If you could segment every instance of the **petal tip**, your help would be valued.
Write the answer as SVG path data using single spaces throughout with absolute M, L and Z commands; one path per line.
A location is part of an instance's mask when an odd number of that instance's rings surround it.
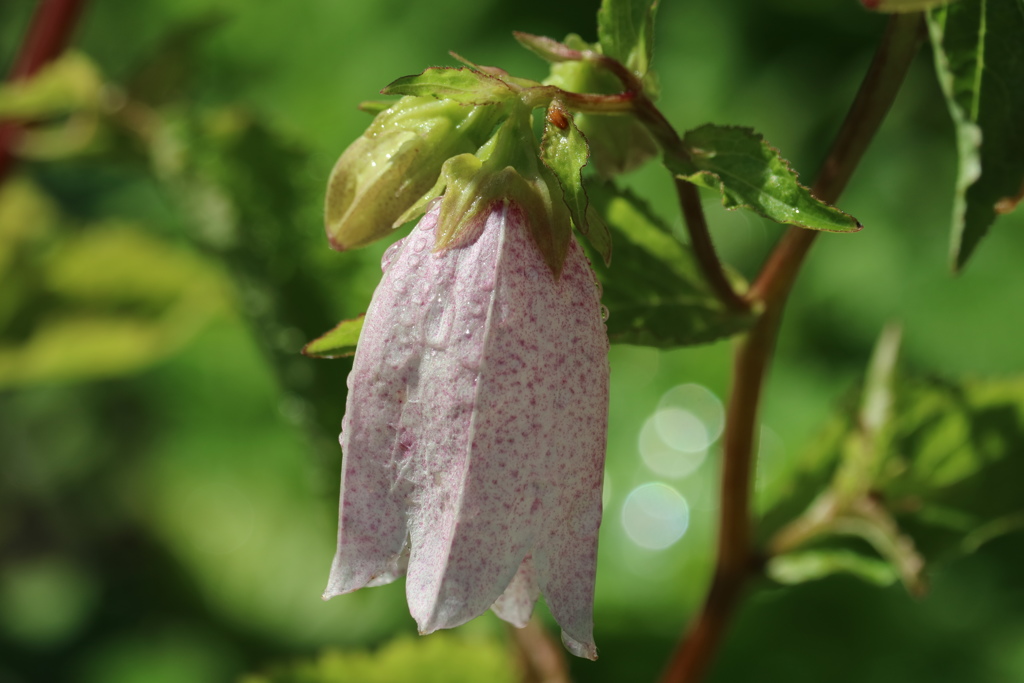
M 587 642 L 582 642 L 575 639 L 563 631 L 561 637 L 563 644 L 568 651 L 575 656 L 593 661 L 598 659 L 596 644 L 594 643 L 592 638 Z

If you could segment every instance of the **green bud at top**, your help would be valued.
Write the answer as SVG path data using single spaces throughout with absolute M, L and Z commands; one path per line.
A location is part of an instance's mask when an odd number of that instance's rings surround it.
M 439 195 L 443 189 L 435 245 L 438 251 L 462 246 L 476 240 L 493 203 L 504 200 L 512 201 L 524 212 L 531 236 L 555 277 L 559 276 L 563 267 L 571 235 L 572 221 L 557 180 L 537 159 L 537 141 L 532 130 L 530 108 L 523 107 L 512 112 L 491 138 L 476 154 L 463 154 L 447 160 L 432 194 Z
M 380 112 L 363 135 L 349 146 L 335 165 L 329 180 L 325 206 L 326 231 L 332 247 L 341 250 L 363 246 L 389 234 L 397 220 L 434 185 L 446 160 L 457 155 L 477 150 L 489 137 L 504 108 L 499 103 L 477 106 L 464 105 L 452 100 L 408 96 Z

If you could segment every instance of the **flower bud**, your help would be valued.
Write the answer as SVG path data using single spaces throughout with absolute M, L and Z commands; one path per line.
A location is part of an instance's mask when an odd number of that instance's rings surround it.
M 325 205 L 326 231 L 332 247 L 341 250 L 363 246 L 390 233 L 396 220 L 428 190 L 434 185 L 445 161 L 452 156 L 477 150 L 490 135 L 502 111 L 501 104 L 467 105 L 450 100 L 407 96 L 378 114 L 365 133 L 348 147 L 336 164 L 329 179 Z

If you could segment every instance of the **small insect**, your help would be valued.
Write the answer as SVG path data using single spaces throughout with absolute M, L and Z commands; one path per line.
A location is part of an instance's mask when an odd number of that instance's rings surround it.
M 569 121 L 561 108 L 556 108 L 556 105 L 553 104 L 547 111 L 546 117 L 548 122 L 562 130 L 566 130 L 569 126 Z

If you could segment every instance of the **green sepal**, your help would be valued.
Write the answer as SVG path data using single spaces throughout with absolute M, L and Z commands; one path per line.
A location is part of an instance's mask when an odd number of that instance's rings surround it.
M 565 43 L 557 41 L 551 38 L 517 31 L 512 34 L 521 45 L 546 61 L 556 63 L 583 59 L 584 56 L 580 49 L 574 49 Z
M 699 186 L 720 191 L 723 205 L 728 209 L 745 208 L 776 222 L 829 232 L 855 232 L 863 227 L 855 218 L 816 198 L 798 182 L 797 175 L 778 151 L 767 143 L 761 135 L 748 128 L 708 125 L 686 132 L 683 142 L 691 157 L 685 161 L 666 156 L 666 163 L 677 176 Z
M 384 88 L 380 94 L 426 97 L 451 100 L 464 104 L 479 105 L 512 98 L 515 94 L 510 87 L 499 78 L 474 69 L 463 67 L 431 67 L 419 74 L 399 78 Z
M 636 168 L 658 154 L 659 147 L 644 125 L 631 116 L 609 116 L 597 114 L 575 113 L 574 122 L 587 140 L 593 166 L 601 177 L 608 179 Z M 615 77 L 591 60 L 554 62 L 551 66 L 550 74 L 544 83 L 575 93 L 613 94 L 621 91 L 621 83 Z M 598 50 L 600 46 L 590 46 L 575 34 L 570 34 L 561 45 L 578 54 L 588 50 Z M 645 91 L 650 98 L 655 97 L 652 71 L 644 81 Z
M 958 174 L 954 198 L 951 241 L 951 262 L 954 270 L 961 269 L 999 216 L 1013 211 L 1024 197 L 1024 97 L 1024 3 L 1020 0 L 963 0 L 928 13 L 928 24 L 938 78 L 954 123 L 958 150 Z
M 354 355 L 359 337 L 364 321 L 364 314 L 355 318 L 342 321 L 329 331 L 308 343 L 302 348 L 301 353 L 309 357 L 327 359 L 341 358 Z
M 391 107 L 394 103 L 393 101 L 385 100 L 368 100 L 359 103 L 358 108 L 360 111 L 371 114 L 375 116 Z
M 562 117 L 562 122 L 566 124 L 564 128 L 553 123 L 550 115 L 545 127 L 540 150 L 540 159 L 555 178 L 561 190 L 562 198 L 576 227 L 582 235 L 589 237 L 591 233 L 589 203 L 588 197 L 583 182 L 582 171 L 589 161 L 589 151 L 587 140 L 576 125 L 572 114 L 553 103 L 555 114 Z M 592 245 L 600 254 L 606 265 L 611 261 L 611 239 L 606 226 L 603 235 L 598 235 Z

